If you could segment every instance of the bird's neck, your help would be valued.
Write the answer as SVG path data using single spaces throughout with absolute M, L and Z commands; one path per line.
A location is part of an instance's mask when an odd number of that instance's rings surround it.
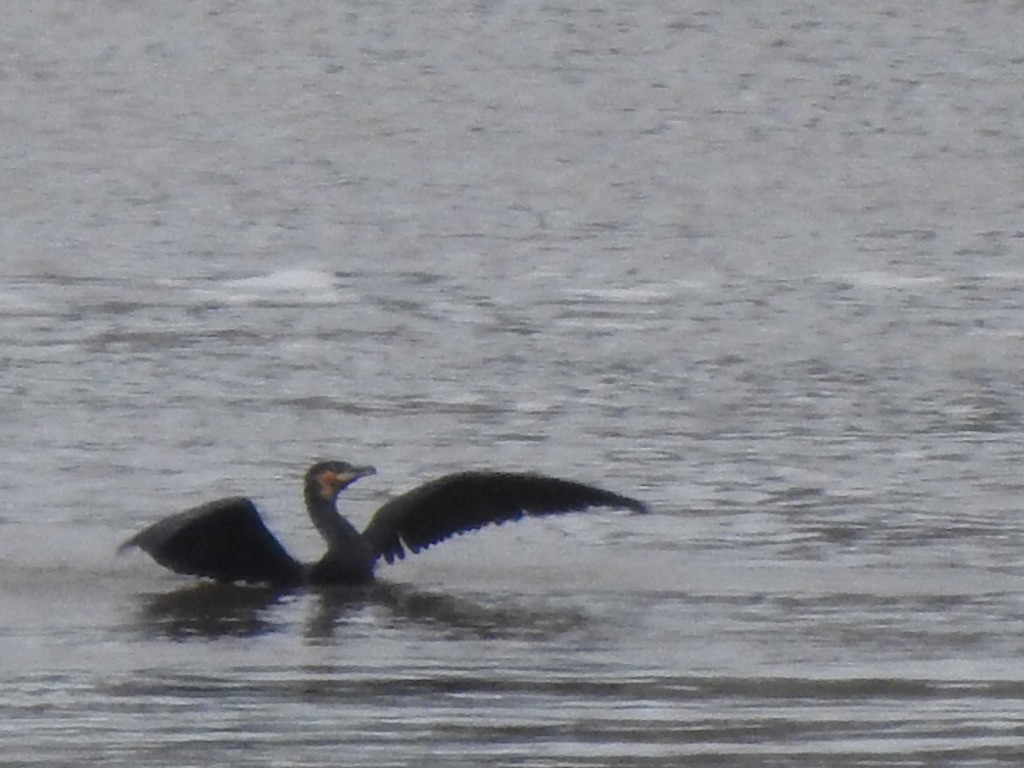
M 352 524 L 338 513 L 334 502 L 324 500 L 314 489 L 306 488 L 305 499 L 310 517 L 327 544 L 329 554 L 346 554 L 360 552 L 365 545 L 359 532 Z

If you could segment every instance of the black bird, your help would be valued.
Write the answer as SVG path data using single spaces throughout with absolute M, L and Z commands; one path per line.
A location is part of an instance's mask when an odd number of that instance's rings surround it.
M 378 509 L 362 533 L 336 511 L 337 494 L 357 479 L 377 473 L 372 466 L 355 466 L 338 460 L 315 463 L 304 475 L 304 499 L 311 519 L 327 543 L 327 553 L 317 562 L 303 565 L 291 557 L 266 527 L 251 499 L 232 497 L 210 502 L 158 521 L 121 544 L 119 553 L 137 546 L 170 570 L 226 582 L 262 583 L 277 586 L 355 584 L 371 581 L 380 558 L 390 563 L 405 556 L 406 549 L 415 553 L 454 535 L 524 517 L 576 511 L 593 506 L 619 507 L 642 513 L 647 509 L 641 501 L 581 483 L 536 474 L 486 471 L 468 471 L 443 476 L 392 499 Z

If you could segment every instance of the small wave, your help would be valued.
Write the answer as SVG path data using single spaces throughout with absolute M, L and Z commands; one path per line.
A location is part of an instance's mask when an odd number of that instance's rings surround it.
M 872 289 L 911 290 L 939 284 L 946 282 L 944 277 L 933 275 L 909 275 L 892 272 L 867 270 L 862 272 L 848 273 L 841 276 L 844 281 L 859 287 Z
M 654 303 L 672 301 L 678 298 L 677 292 L 665 286 L 652 284 L 624 287 L 596 288 L 585 288 L 570 290 L 565 293 L 562 298 L 570 302 L 591 303 L 632 304 Z
M 32 295 L 30 291 L 20 288 L 5 288 L 0 291 L 0 315 L 24 316 L 44 314 L 53 311 L 49 303 Z
M 295 268 L 275 271 L 268 274 L 243 278 L 224 280 L 216 288 L 206 289 L 204 293 L 215 295 L 223 301 L 233 304 L 262 304 L 285 305 L 308 304 L 338 304 L 348 300 L 337 276 L 333 273 L 307 268 Z

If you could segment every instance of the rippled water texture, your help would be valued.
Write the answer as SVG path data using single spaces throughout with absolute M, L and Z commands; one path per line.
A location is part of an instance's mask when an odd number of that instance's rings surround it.
M 0 261 L 0 734 L 4 765 L 549 766 L 1014 766 L 1024 757 L 1024 635 L 1022 485 L 1022 75 L 1020 7 L 1000 2 L 636 4 L 309 2 L 14 2 L 0 27 L 0 122 L 3 128 Z M 301 510 L 298 483 L 308 462 L 323 456 L 374 464 L 380 472 L 346 491 L 342 508 L 360 523 L 391 493 L 464 467 L 531 469 L 599 484 L 649 502 L 649 517 L 605 511 L 528 522 L 464 536 L 384 570 L 373 588 L 286 593 L 199 584 L 166 572 L 142 555 L 114 556 L 119 541 L 158 517 L 217 496 L 249 494 L 289 550 L 311 560 L 322 546 Z

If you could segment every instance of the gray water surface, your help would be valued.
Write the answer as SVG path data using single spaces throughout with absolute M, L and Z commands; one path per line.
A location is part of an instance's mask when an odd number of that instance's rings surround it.
M 5 765 L 552 766 L 1019 766 L 1024 758 L 1024 523 L 1021 519 L 1024 327 L 1021 8 L 997 2 L 642 4 L 307 2 L 15 2 L 0 26 L 0 124 L 3 128 L 0 197 L 0 740 Z M 466 535 L 383 571 L 372 588 L 285 593 L 201 584 L 166 572 L 141 555 L 115 557 L 117 543 L 158 517 L 218 496 L 248 494 L 292 553 L 312 560 L 322 545 L 300 509 L 299 478 L 320 456 L 374 464 L 380 472 L 345 491 L 342 509 L 360 523 L 390 494 L 467 466 L 546 471 L 644 498 L 654 513 L 640 517 L 604 510 Z

